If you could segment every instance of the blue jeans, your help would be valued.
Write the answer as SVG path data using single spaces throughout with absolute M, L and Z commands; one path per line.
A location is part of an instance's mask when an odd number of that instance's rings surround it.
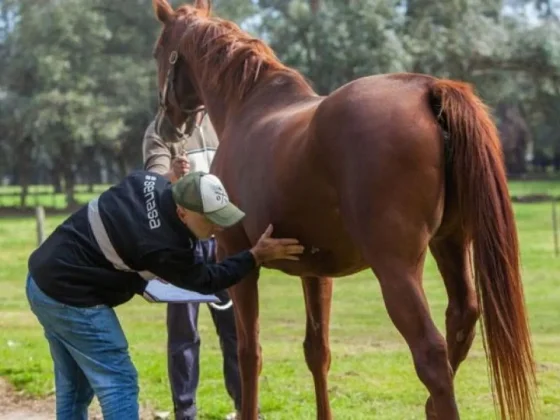
M 99 400 L 104 420 L 132 420 L 139 419 L 137 372 L 128 354 L 128 344 L 118 319 L 113 309 L 103 305 L 87 308 L 75 307 L 61 303 L 49 297 L 42 292 L 30 275 L 27 276 L 26 293 L 31 308 L 44 329 L 54 364 L 56 395 L 56 412 L 57 420 L 78 420 L 87 419 L 88 407 L 95 393 Z

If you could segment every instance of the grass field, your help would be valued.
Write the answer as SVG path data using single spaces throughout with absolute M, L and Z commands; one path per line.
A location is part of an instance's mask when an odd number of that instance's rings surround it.
M 332 363 L 329 379 L 333 412 L 335 419 L 390 419 L 401 420 L 423 419 L 423 407 L 427 393 L 414 372 L 409 351 L 389 319 L 381 299 L 378 283 L 369 271 L 358 275 L 336 280 L 331 327 Z M 264 362 L 261 378 L 261 407 L 267 419 L 315 419 L 315 408 L 312 378 L 305 365 L 302 348 L 305 320 L 300 280 L 267 270 L 261 278 L 261 338 Z M 523 274 L 538 367 L 540 412 L 539 419 L 548 420 L 560 419 L 560 257 L 554 257 L 549 203 L 515 205 L 522 250 Z M 47 345 L 39 325 L 29 310 L 24 295 L 24 282 L 28 254 L 35 245 L 34 222 L 29 219 L 1 219 L 0 224 L 0 376 L 5 376 L 18 387 L 36 395 L 45 395 L 53 391 L 52 368 Z M 165 307 L 148 303 L 136 297 L 131 303 L 116 308 L 129 341 L 132 357 L 139 372 L 142 403 L 163 410 L 171 410 L 166 370 Z M 207 308 L 202 308 L 200 314 L 200 331 L 202 339 L 201 380 L 198 397 L 201 419 L 219 419 L 231 409 L 223 384 L 219 346 Z M 479 333 L 472 350 L 456 377 L 456 393 L 462 419 L 483 420 L 494 418 L 483 350 Z M 442 331 L 447 300 L 441 279 L 430 256 L 425 270 L 425 285 L 434 318 Z M 518 194 L 515 190 L 560 194 L 560 183 L 536 185 L 512 183 L 512 194 Z M 49 217 L 47 227 L 49 232 L 61 221 L 62 217 Z

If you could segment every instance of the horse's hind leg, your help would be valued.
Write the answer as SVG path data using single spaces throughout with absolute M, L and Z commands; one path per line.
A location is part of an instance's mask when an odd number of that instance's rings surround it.
M 432 398 L 435 413 L 438 420 L 458 420 L 459 416 L 454 394 L 452 369 L 449 364 L 448 359 L 446 342 L 435 326 L 431 317 L 422 286 L 422 273 L 425 256 L 425 251 L 420 257 L 413 260 L 386 255 L 382 258 L 373 258 L 372 268 L 379 280 L 385 304 L 389 315 L 395 325 L 406 341 L 412 353 L 415 368 L 419 378 L 427 388 Z
M 471 280 L 466 243 L 458 234 L 457 237 L 434 238 L 430 244 L 430 248 L 444 281 L 448 296 L 448 305 L 446 313 L 446 332 L 449 361 L 454 375 L 462 361 L 466 358 L 474 340 L 475 332 L 475 326 L 479 316 L 479 310 L 475 288 Z M 433 409 L 430 398 L 426 406 L 427 412 Z
M 318 420 L 328 420 L 332 419 L 328 395 L 327 378 L 331 360 L 329 342 L 329 331 L 330 315 L 332 295 L 332 278 L 302 277 L 302 284 L 304 292 L 306 309 L 306 333 L 304 343 L 304 352 L 307 365 L 313 376 L 315 388 Z

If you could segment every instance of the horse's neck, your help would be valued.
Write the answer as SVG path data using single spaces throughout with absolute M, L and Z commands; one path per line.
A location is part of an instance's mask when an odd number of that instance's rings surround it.
M 218 136 L 220 138 L 224 128 L 227 117 L 227 109 L 226 105 L 223 100 L 219 95 L 205 94 L 203 96 L 203 100 L 214 129 Z

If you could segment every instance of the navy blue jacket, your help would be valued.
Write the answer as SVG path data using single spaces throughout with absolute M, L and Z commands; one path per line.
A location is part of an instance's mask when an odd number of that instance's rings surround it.
M 217 263 L 199 262 L 195 259 L 195 246 L 197 239 L 178 217 L 171 191 L 171 183 L 163 176 L 147 171 L 138 171 L 131 174 L 119 183 L 101 194 L 98 200 L 99 213 L 108 236 L 116 252 L 129 268 L 139 271 L 146 270 L 177 286 L 206 294 L 214 293 L 234 285 L 255 268 L 255 261 L 251 252 L 245 251 Z M 29 258 L 29 272 L 43 292 L 52 298 L 68 305 L 86 307 L 103 304 L 113 307 L 126 302 L 136 294 L 142 294 L 147 283 L 138 273 L 118 270 L 104 256 L 94 236 L 88 220 L 88 209 L 87 204 L 63 222 Z M 150 194 L 146 194 L 145 184 L 151 179 Z

